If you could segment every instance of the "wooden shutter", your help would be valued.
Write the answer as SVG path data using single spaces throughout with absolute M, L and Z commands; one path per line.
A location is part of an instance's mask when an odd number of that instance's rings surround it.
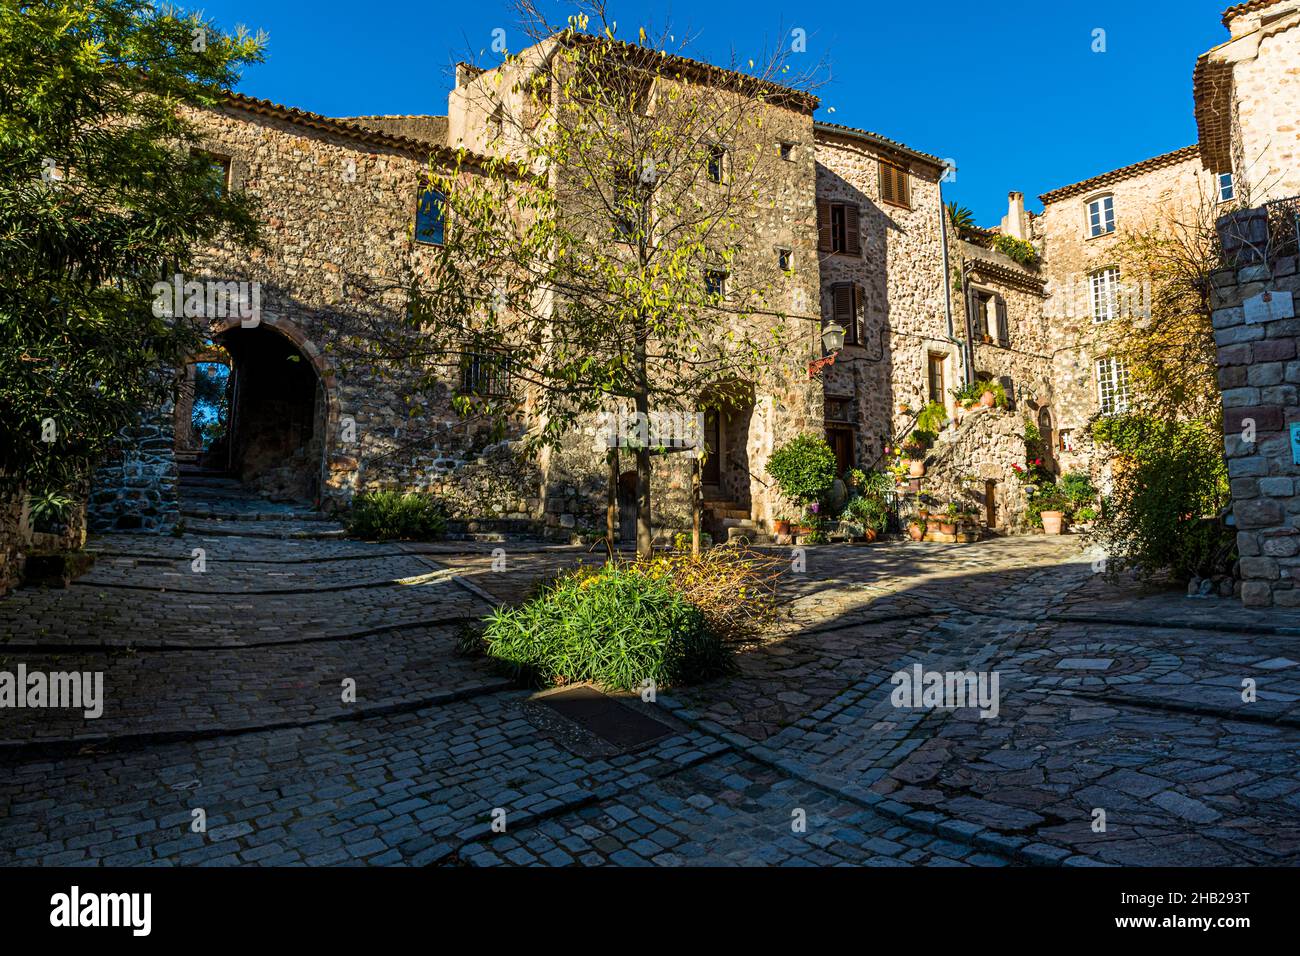
M 1002 296 L 996 296 L 996 315 L 997 335 L 998 343 L 1004 346 L 1009 346 L 1009 327 L 1006 303 Z
M 856 306 L 857 302 L 856 289 L 853 283 L 844 282 L 831 284 L 831 311 L 832 319 L 845 329 L 845 343 L 857 344 L 858 339 L 857 329 Z
M 859 220 L 860 212 L 858 205 L 854 203 L 844 205 L 845 239 L 845 247 L 844 252 L 849 255 L 856 256 L 861 255 Z
M 831 209 L 829 201 L 817 200 L 818 252 L 833 252 L 831 213 Z
M 908 174 L 906 169 L 882 158 L 878 161 L 880 189 L 882 201 L 895 205 L 907 207 L 910 203 Z
M 979 299 L 977 291 L 973 288 L 969 288 L 967 296 L 967 305 L 968 325 L 971 331 L 972 338 L 976 338 L 981 334 L 979 316 Z

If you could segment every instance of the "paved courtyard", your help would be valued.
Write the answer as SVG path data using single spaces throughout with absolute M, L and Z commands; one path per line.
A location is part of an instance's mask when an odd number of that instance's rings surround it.
M 899 543 L 808 548 L 806 571 L 784 576 L 780 630 L 741 653 L 736 675 L 630 703 L 667 726 L 662 737 L 636 750 L 592 750 L 481 659 L 458 652 L 460 630 L 501 601 L 519 601 L 540 576 L 596 556 L 575 548 L 509 543 L 369 544 L 342 539 L 328 523 L 218 515 L 191 524 L 182 537 L 99 536 L 95 569 L 65 590 L 17 590 L 0 600 L 0 670 L 103 672 L 104 715 L 87 720 L 79 710 L 0 709 L 0 864 L 817 865 L 1298 864 L 1300 856 L 1300 614 L 1247 612 L 1234 602 L 1106 584 L 1075 539 L 1012 538 L 965 546 Z M 998 674 L 997 716 L 981 717 L 977 708 L 894 707 L 890 676 L 918 664 L 926 671 Z M 190 828 L 200 810 L 207 832 Z

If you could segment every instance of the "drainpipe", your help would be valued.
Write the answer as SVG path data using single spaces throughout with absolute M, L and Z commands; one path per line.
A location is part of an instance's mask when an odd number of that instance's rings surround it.
M 952 295 L 946 207 L 943 202 L 941 178 L 939 183 L 938 198 L 941 227 L 943 280 L 945 295 L 945 303 L 948 337 L 950 341 L 956 342 Z M 962 359 L 964 384 L 970 384 L 973 380 L 973 348 L 969 326 L 969 316 L 965 322 L 966 328 L 966 345 Z M 963 305 L 965 301 L 965 264 L 963 264 L 962 281 Z M 963 316 L 967 311 L 963 306 Z

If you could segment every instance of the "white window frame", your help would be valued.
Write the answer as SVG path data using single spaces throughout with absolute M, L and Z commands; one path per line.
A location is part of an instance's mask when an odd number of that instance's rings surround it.
M 1106 267 L 1089 274 L 1089 280 L 1093 320 L 1094 324 L 1102 324 L 1120 316 L 1120 270 L 1115 267 Z
M 1232 172 L 1218 174 L 1216 178 L 1218 202 L 1223 203 L 1235 200 L 1235 180 Z
M 1103 416 L 1125 414 L 1129 410 L 1130 392 L 1130 378 L 1127 362 L 1120 356 L 1107 356 L 1096 361 L 1095 370 L 1099 411 Z
M 1116 224 L 1114 196 L 1111 192 L 1091 197 L 1085 204 L 1085 224 L 1088 238 L 1097 238 L 1115 233 Z

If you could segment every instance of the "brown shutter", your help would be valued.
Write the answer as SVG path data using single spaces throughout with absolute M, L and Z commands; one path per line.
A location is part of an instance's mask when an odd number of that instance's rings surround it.
M 906 207 L 910 207 L 910 181 L 908 172 L 905 167 L 895 167 L 895 173 L 897 181 L 896 192 L 899 204 Z
M 897 201 L 894 195 L 894 184 L 892 176 L 892 168 L 883 160 L 878 160 L 879 182 L 880 193 L 882 201 L 889 203 L 894 203 Z
M 831 209 L 829 201 L 817 200 L 818 252 L 833 252 L 831 213 Z
M 852 283 L 834 283 L 832 287 L 832 317 L 839 324 L 848 329 L 853 321 L 854 292 Z
M 861 254 L 860 240 L 859 219 L 860 212 L 859 207 L 856 203 L 845 204 L 844 210 L 845 222 L 845 254 L 856 256 Z
M 997 335 L 999 343 L 1004 346 L 1009 346 L 1009 328 L 1006 301 L 999 295 L 996 299 L 996 313 Z

